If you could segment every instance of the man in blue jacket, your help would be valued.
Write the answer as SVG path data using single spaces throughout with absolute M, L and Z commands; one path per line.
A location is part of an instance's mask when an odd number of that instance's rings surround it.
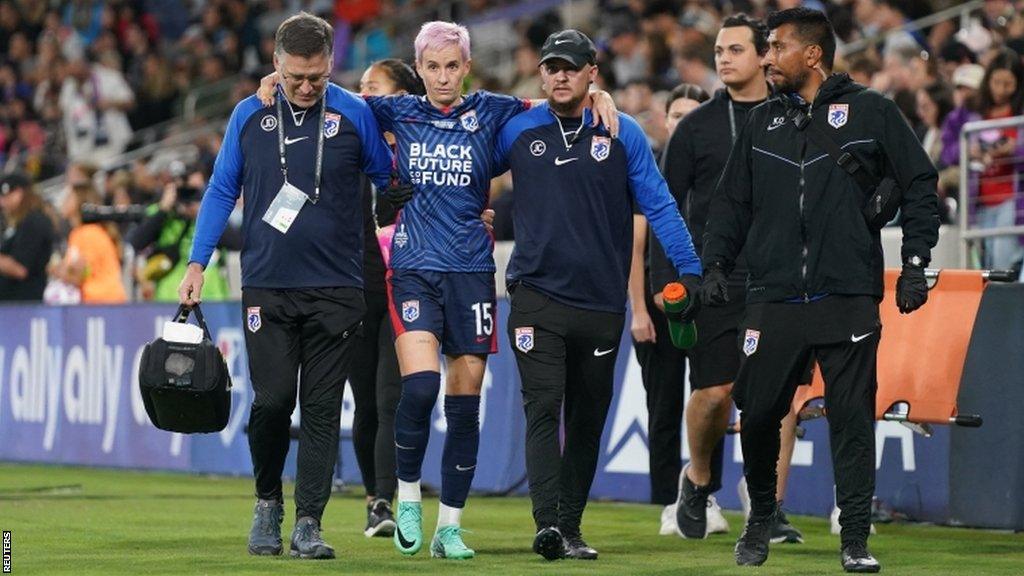
M 243 246 L 241 256 L 245 333 L 254 398 L 248 428 L 258 498 L 248 548 L 252 555 L 276 555 L 282 552 L 280 525 L 283 520 L 282 472 L 289 445 L 290 418 L 298 392 L 301 422 L 295 493 L 296 522 L 291 541 L 291 555 L 303 558 L 334 558 L 334 550 L 320 537 L 320 521 L 329 496 L 338 443 L 341 402 L 354 334 L 365 311 L 362 274 L 363 224 L 361 172 L 371 177 L 379 189 L 387 187 L 392 158 L 372 113 L 362 98 L 329 82 L 332 62 L 333 30 L 324 20 L 302 12 L 282 23 L 276 34 L 275 66 L 283 81 L 274 108 L 264 108 L 255 95 L 243 100 L 234 109 L 200 211 L 187 273 L 178 291 L 181 302 L 187 305 L 199 304 L 205 268 L 239 195 L 244 190 Z
M 701 267 L 690 237 L 638 123 L 622 114 L 619 138 L 613 140 L 603 126 L 592 127 L 588 88 L 596 76 L 596 51 L 590 39 L 574 29 L 551 34 L 542 48 L 540 70 L 548 101 L 512 118 L 499 133 L 496 151 L 498 173 L 511 168 L 517 195 L 513 215 L 517 242 L 506 276 L 513 303 L 507 326 L 521 375 L 526 417 L 526 460 L 537 533 L 532 549 L 550 561 L 558 558 L 597 559 L 597 552 L 583 541 L 579 526 L 597 465 L 600 438 L 613 392 L 614 368 L 623 329 L 632 241 L 632 208 L 634 201 L 646 215 L 690 294 L 698 294 Z M 693 297 L 678 319 L 687 321 L 696 314 L 698 298 Z M 559 423 L 563 400 L 566 420 L 564 452 L 559 444 Z

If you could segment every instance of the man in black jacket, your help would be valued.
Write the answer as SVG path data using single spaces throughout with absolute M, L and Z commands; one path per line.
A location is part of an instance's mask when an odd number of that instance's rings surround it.
M 877 572 L 880 566 L 867 550 L 874 479 L 874 423 L 877 349 L 881 331 L 878 304 L 883 295 L 883 259 L 878 228 L 869 227 L 861 211 L 869 195 L 852 175 L 842 168 L 793 121 L 802 113 L 875 178 L 891 176 L 902 190 L 903 270 L 897 286 L 897 305 L 906 314 L 923 305 L 928 296 L 924 273 L 939 227 L 935 169 L 893 102 L 851 81 L 845 74 L 830 75 L 835 51 L 835 33 L 824 13 L 797 7 L 774 14 L 769 20 L 769 75 L 779 95 L 751 112 L 739 135 L 713 201 L 704 240 L 705 279 L 701 294 L 709 303 L 728 300 L 728 274 L 742 248 L 748 264 L 747 307 L 741 327 L 743 358 L 732 395 L 741 412 L 743 456 L 753 511 L 734 551 L 738 565 L 758 565 L 767 560 L 770 524 L 777 513 L 775 466 L 779 449 L 779 422 L 790 408 L 796 385 L 794 377 L 813 356 L 821 366 L 825 382 L 834 472 L 841 515 L 842 565 L 848 572 Z
M 666 180 L 694 237 L 695 247 L 699 253 L 710 206 L 733 143 L 750 110 L 766 101 L 770 93 L 761 61 L 768 50 L 768 30 L 764 22 L 739 14 L 726 19 L 716 38 L 715 61 L 717 71 L 726 88 L 717 91 L 712 99 L 682 120 L 672 136 L 663 161 Z M 704 538 L 710 531 L 714 517 L 707 513 L 717 507 L 713 494 L 721 488 L 725 434 L 732 414 L 731 389 L 739 368 L 741 354 L 737 345 L 739 324 L 744 310 L 744 288 L 748 271 L 741 255 L 728 280 L 729 302 L 716 306 L 703 307 L 695 320 L 699 336 L 695 347 L 686 351 L 692 392 L 687 402 L 685 414 L 690 462 L 671 482 L 679 487 L 675 510 L 678 533 L 686 538 Z M 661 291 L 667 282 L 675 281 L 676 272 L 655 240 L 651 238 L 651 291 L 656 305 L 662 308 Z M 777 500 L 782 501 L 795 439 L 795 413 L 784 420 L 782 450 L 778 466 L 779 478 Z M 801 543 L 802 535 L 779 511 L 771 528 L 772 543 Z M 654 423 L 670 419 L 673 406 L 651 406 L 652 431 L 650 440 L 652 453 L 663 444 L 656 436 Z M 652 482 L 659 470 L 652 466 Z M 678 463 L 678 447 L 674 459 Z M 678 387 L 678 376 L 673 384 Z

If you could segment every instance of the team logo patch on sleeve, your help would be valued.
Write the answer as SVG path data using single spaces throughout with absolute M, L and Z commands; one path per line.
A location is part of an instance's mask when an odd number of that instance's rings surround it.
M 515 347 L 524 353 L 527 353 L 533 349 L 534 345 L 534 327 L 517 327 L 515 330 Z
M 339 133 L 341 118 L 341 114 L 331 113 L 325 113 L 324 128 L 324 134 L 325 138 L 331 138 Z
M 250 332 L 255 333 L 262 327 L 261 312 L 261 307 L 247 307 L 247 327 Z
M 408 323 L 413 322 L 419 318 L 420 314 L 419 300 L 410 300 L 402 303 L 402 317 L 404 321 Z
M 609 137 L 593 136 L 592 138 L 590 154 L 594 159 L 595 161 L 600 162 L 606 160 L 610 154 L 611 140 Z
M 747 329 L 745 333 L 743 348 L 744 354 L 749 357 L 756 352 L 759 342 L 760 332 L 756 330 Z
M 470 110 L 460 115 L 460 124 L 466 131 L 475 132 L 479 127 L 479 122 L 475 110 Z
M 828 117 L 827 115 L 828 122 L 833 128 L 837 129 L 843 126 L 847 123 L 849 115 L 849 104 L 832 104 L 829 106 Z

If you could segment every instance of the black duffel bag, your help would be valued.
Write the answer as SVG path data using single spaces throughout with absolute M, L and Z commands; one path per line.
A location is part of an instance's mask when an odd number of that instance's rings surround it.
M 139 369 L 139 386 L 144 405 L 151 421 L 157 428 L 180 433 L 216 432 L 224 429 L 229 421 L 231 402 L 231 382 L 225 360 L 213 341 L 198 305 L 192 308 L 181 305 L 173 322 L 185 324 L 191 311 L 194 315 L 202 332 L 202 339 L 197 343 L 169 341 L 159 337 L 144 347 Z

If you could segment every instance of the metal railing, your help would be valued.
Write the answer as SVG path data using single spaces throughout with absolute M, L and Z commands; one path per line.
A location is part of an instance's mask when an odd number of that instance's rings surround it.
M 984 0 L 971 0 L 910 22 L 899 28 L 852 42 L 840 47 L 840 54 L 847 56 L 860 52 L 877 43 L 883 42 L 891 36 L 899 34 L 918 31 L 936 24 L 957 18 L 961 20 L 961 29 L 968 23 L 971 13 L 975 10 L 981 8 L 984 3 Z
M 984 239 L 1009 235 L 1024 236 L 1024 225 L 992 227 L 980 227 L 972 224 L 971 220 L 973 194 L 971 193 L 972 180 L 980 180 L 980 173 L 972 179 L 972 171 L 977 172 L 972 166 L 971 144 L 974 136 L 987 131 L 1016 127 L 1024 130 L 1024 115 L 1007 118 L 968 122 L 961 130 L 959 140 L 960 154 L 959 217 L 961 246 L 960 253 L 960 268 L 977 268 L 981 267 L 972 256 L 973 245 Z M 1017 166 L 1023 159 L 1015 156 L 1005 161 L 1013 164 L 1014 199 L 1018 198 L 1021 193 L 1016 184 L 1020 176 Z

